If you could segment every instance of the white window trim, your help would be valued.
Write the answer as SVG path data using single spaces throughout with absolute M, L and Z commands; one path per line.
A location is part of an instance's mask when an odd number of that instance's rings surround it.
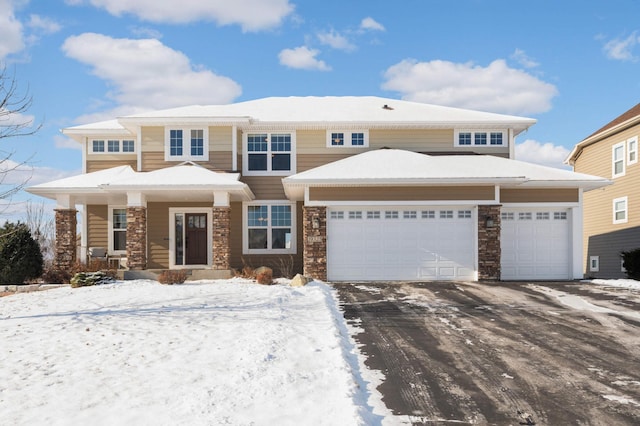
M 589 259 L 589 271 L 592 272 L 599 272 L 599 256 L 590 256 Z
M 628 198 L 626 195 L 625 197 L 621 197 L 614 199 L 612 204 L 613 216 L 613 224 L 617 224 L 626 223 L 628 222 L 629 212 L 628 202 Z M 623 201 L 625 206 L 624 210 L 619 210 L 620 211 L 624 211 L 625 213 L 625 218 L 623 219 L 616 219 L 616 213 L 618 210 L 616 210 L 616 203 L 620 202 Z
M 454 132 L 454 147 L 479 147 L 483 148 L 498 147 L 509 147 L 509 134 L 507 130 L 493 129 L 456 129 Z M 471 145 L 461 145 L 459 142 L 459 133 L 471 133 Z M 487 133 L 487 144 L 485 145 L 475 144 L 475 133 Z M 502 133 L 502 144 L 496 145 L 491 145 L 491 133 Z
M 243 149 L 242 174 L 246 176 L 289 176 L 296 173 L 296 132 L 292 130 L 276 131 L 247 131 L 243 132 Z M 267 157 L 272 154 L 270 140 L 272 134 L 290 134 L 291 138 L 290 165 L 290 171 L 271 171 L 271 162 L 267 160 L 267 171 L 248 170 L 249 163 L 248 158 L 249 153 L 248 148 L 248 134 L 266 134 L 269 139 L 267 153 Z M 284 150 L 282 153 L 286 153 Z
M 369 148 L 369 131 L 364 129 L 354 129 L 350 130 L 338 129 L 327 129 L 326 134 L 326 148 L 334 148 L 338 149 L 343 148 Z M 353 133 L 363 133 L 364 141 L 364 145 L 352 145 L 352 139 L 347 138 L 347 135 L 351 135 Z M 345 133 L 345 138 L 344 145 L 332 145 L 332 133 Z
M 290 202 L 287 200 L 257 200 L 259 201 L 244 202 L 243 205 L 242 223 L 243 241 L 243 254 L 249 255 L 252 254 L 297 254 L 297 229 L 296 220 L 297 214 L 295 202 Z M 248 214 L 248 206 L 252 205 L 264 205 L 269 206 L 269 215 L 272 213 L 270 207 L 274 205 L 291 205 L 291 248 L 287 249 L 249 249 L 248 246 L 249 239 Z M 268 230 L 271 230 L 271 225 L 269 225 Z
M 612 168 L 612 178 L 620 177 L 625 175 L 626 169 L 625 164 L 627 159 L 626 156 L 626 142 L 621 142 L 614 145 L 613 144 L 611 158 L 612 164 L 611 162 Z M 620 161 L 622 165 L 622 171 L 616 175 L 615 171 L 615 167 L 616 161 L 615 153 L 618 148 L 622 148 L 622 155 Z
M 212 211 L 210 208 L 194 207 L 178 207 L 174 208 L 169 208 L 169 269 L 192 269 L 200 267 L 209 267 L 213 264 L 212 260 L 213 246 L 213 237 Z M 187 214 L 190 213 L 207 213 L 207 265 L 176 265 L 175 260 L 175 244 L 176 240 L 175 231 L 175 214 Z
M 113 250 L 114 245 L 114 241 L 113 234 L 114 230 L 113 225 L 113 210 L 118 209 L 124 209 L 126 213 L 127 206 L 119 206 L 115 205 L 113 206 L 109 206 L 108 211 L 108 247 L 107 251 L 109 255 L 126 255 L 126 250 Z
M 165 161 L 209 161 L 209 130 L 208 126 L 199 127 L 197 126 L 190 127 L 176 126 L 165 126 L 164 139 L 164 143 Z M 174 156 L 170 155 L 170 132 L 173 130 L 183 130 L 183 155 L 179 156 Z M 191 155 L 191 130 L 199 130 L 203 131 L 203 156 Z
M 112 138 L 93 138 L 89 140 L 89 148 L 88 150 L 90 154 L 101 155 L 120 155 L 135 154 L 135 138 L 124 138 L 120 139 Z M 123 152 L 123 140 L 134 141 L 134 151 L 130 152 Z M 94 151 L 94 141 L 104 141 L 104 151 Z M 118 141 L 118 151 L 114 152 L 108 151 L 109 141 Z
M 634 137 L 627 139 L 627 155 L 626 157 L 627 161 L 627 165 L 636 164 L 638 161 L 638 136 L 634 136 Z M 635 154 L 635 158 L 634 160 L 630 160 L 630 155 L 633 151 Z M 631 150 L 631 144 L 635 142 L 635 149 Z

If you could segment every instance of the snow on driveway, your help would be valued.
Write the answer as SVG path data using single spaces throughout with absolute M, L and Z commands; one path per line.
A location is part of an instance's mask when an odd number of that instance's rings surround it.
M 64 288 L 0 298 L 0 420 L 5 425 L 111 425 L 115 424 L 156 425 L 285 425 L 292 424 L 335 425 L 388 424 L 394 421 L 379 400 L 350 340 L 333 292 L 326 284 L 315 282 L 303 288 L 292 288 L 286 285 L 262 286 L 236 279 L 170 286 L 142 280 L 74 289 Z

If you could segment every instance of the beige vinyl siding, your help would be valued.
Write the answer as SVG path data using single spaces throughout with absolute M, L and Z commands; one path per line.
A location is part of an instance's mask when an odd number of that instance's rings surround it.
M 574 169 L 577 172 L 596 175 L 613 180 L 614 184 L 600 189 L 585 192 L 583 196 L 584 213 L 583 220 L 584 255 L 585 275 L 594 277 L 613 278 L 621 278 L 625 276 L 620 267 L 620 252 L 640 247 L 640 170 L 640 162 L 630 165 L 626 163 L 628 151 L 625 144 L 625 175 L 612 179 L 612 150 L 613 146 L 637 135 L 640 139 L 640 126 L 635 126 L 617 134 L 585 147 L 575 162 Z M 628 196 L 628 203 L 627 207 L 628 219 L 627 223 L 613 224 L 613 199 Z M 589 267 L 589 256 L 600 256 L 600 267 L 598 272 L 590 272 Z
M 247 184 L 254 194 L 257 200 L 263 199 L 266 200 L 277 200 L 286 199 L 282 183 L 282 176 L 242 176 L 241 181 Z
M 309 189 L 309 198 L 313 201 L 425 201 L 450 200 L 493 200 L 495 196 L 494 186 L 488 186 L 486 187 L 357 187 L 327 188 L 321 187 Z
M 302 257 L 303 249 L 303 220 L 302 203 L 297 203 L 296 208 L 296 237 L 297 253 L 290 255 L 286 254 L 282 255 L 249 255 L 243 254 L 243 221 L 242 212 L 243 208 L 242 203 L 236 202 L 231 204 L 231 220 L 230 243 L 231 252 L 230 265 L 233 269 L 242 270 L 245 265 L 254 268 L 262 266 L 266 266 L 274 269 L 274 276 L 281 275 L 280 271 L 282 262 L 286 264 L 293 260 L 293 274 L 302 273 L 303 269 Z
M 142 128 L 142 152 L 159 152 L 164 153 L 164 133 L 164 127 L 160 126 L 156 126 L 150 127 L 146 126 Z
M 183 163 L 183 160 L 169 161 L 165 161 L 164 156 L 164 152 L 144 152 L 142 155 L 142 171 L 151 171 L 173 166 Z M 209 161 L 205 162 L 200 161 L 194 162 L 212 171 L 230 171 L 232 166 L 231 161 L 231 152 L 210 151 L 209 156 Z
M 214 127 L 209 127 L 209 149 L 210 153 L 213 152 L 220 151 L 228 153 L 230 155 L 232 148 L 232 126 L 216 126 Z M 230 159 L 229 162 L 230 165 Z
M 574 188 L 555 188 L 543 189 L 539 188 L 523 189 L 518 189 L 504 188 L 500 190 L 500 201 L 503 203 L 528 203 L 551 202 L 570 202 L 575 203 L 579 201 L 579 190 Z
M 86 205 L 87 219 L 87 247 L 103 247 L 108 250 L 108 205 Z
M 327 164 L 354 155 L 349 153 L 340 151 L 336 152 L 326 150 L 320 154 L 314 154 L 304 155 L 298 154 L 297 159 L 297 173 L 303 172 L 307 170 Z
M 90 173 L 107 169 L 120 166 L 127 165 L 131 166 L 133 170 L 136 170 L 137 163 L 136 158 L 127 160 L 127 159 L 122 158 L 117 160 L 88 161 L 87 161 L 86 165 L 87 165 L 86 169 L 87 173 Z

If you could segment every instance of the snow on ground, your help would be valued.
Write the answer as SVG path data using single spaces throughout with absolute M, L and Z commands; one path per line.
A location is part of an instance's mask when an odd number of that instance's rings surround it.
M 302 288 L 293 288 L 286 285 L 260 286 L 245 280 L 235 279 L 169 286 L 142 280 L 73 289 L 67 287 L 0 298 L 0 423 L 15 425 L 131 424 L 142 425 L 210 425 L 217 424 L 250 425 L 330 425 L 397 424 L 402 422 L 387 411 L 372 381 L 381 379 L 364 366 L 337 305 L 334 291 L 324 283 L 314 282 Z
M 632 289 L 640 289 L 640 281 L 629 279 L 594 279 L 589 282 L 596 284 L 604 286 L 627 288 Z

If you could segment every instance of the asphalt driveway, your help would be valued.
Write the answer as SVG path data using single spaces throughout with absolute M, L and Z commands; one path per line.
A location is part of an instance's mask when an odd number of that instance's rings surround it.
M 387 406 L 396 414 L 409 416 L 414 424 L 455 424 L 622 425 L 640 425 L 640 294 L 626 289 L 609 288 L 578 282 L 543 283 L 467 283 L 432 282 L 428 283 L 361 283 L 335 284 L 347 321 L 363 330 L 355 337 L 367 359 L 367 367 L 381 371 L 387 377 L 379 389 Z

